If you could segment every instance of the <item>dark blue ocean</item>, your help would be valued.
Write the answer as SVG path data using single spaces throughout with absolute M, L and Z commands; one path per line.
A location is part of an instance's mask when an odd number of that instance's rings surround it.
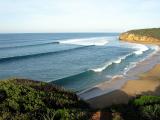
M 118 33 L 27 33 L 23 34 L 0 34 L 0 79 L 4 79 L 16 77 L 21 78 L 25 78 L 42 81 L 54 83 L 76 91 L 80 91 L 96 85 L 107 80 L 109 80 L 113 77 L 117 75 L 125 75 L 129 69 L 135 66 L 137 62 L 144 60 L 148 56 L 155 52 L 157 48 L 154 46 L 150 46 L 130 43 L 122 42 L 118 40 Z

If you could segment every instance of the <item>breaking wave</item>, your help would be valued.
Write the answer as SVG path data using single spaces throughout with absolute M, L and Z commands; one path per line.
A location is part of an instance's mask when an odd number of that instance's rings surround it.
M 102 46 L 108 43 L 108 41 L 104 38 L 91 38 L 87 39 L 88 38 L 84 39 L 73 39 L 61 41 L 58 42 L 61 44 L 68 44 L 77 45 L 81 45 L 88 46 L 89 45 Z
M 101 67 L 96 68 L 92 69 L 91 70 L 91 71 L 98 72 L 102 72 L 103 71 L 108 67 L 113 64 L 119 64 L 123 61 L 121 60 L 124 60 L 128 57 L 132 55 L 133 54 L 129 54 L 124 56 L 118 58 L 118 59 L 108 62 Z

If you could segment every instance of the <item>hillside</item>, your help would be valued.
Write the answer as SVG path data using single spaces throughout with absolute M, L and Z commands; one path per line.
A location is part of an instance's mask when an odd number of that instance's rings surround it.
M 47 83 L 42 82 L 38 82 L 30 80 L 20 79 L 12 79 L 10 80 L 4 80 L 0 81 L 0 120 L 54 120 L 60 120 L 58 119 L 65 120 L 79 120 L 83 119 L 84 120 L 88 120 L 89 116 L 88 112 L 89 108 L 88 104 L 78 98 L 73 92 L 67 91 L 62 88 L 55 85 L 51 85 Z
M 88 106 L 88 104 L 81 100 L 72 92 L 65 90 L 65 89 L 55 85 L 51 85 L 47 83 L 29 80 L 23 79 L 12 79 L 8 80 L 1 80 L 0 83 L 0 120 L 98 120 L 102 119 L 113 120 L 159 120 L 160 112 L 160 97 L 156 96 L 140 96 L 131 100 L 128 104 L 124 104 L 116 105 L 111 106 L 103 109 L 93 109 Z
M 119 39 L 124 41 L 133 42 L 143 43 L 150 44 L 160 44 L 160 28 L 152 28 L 150 29 L 146 29 L 132 30 L 125 32 L 121 34 L 120 33 Z

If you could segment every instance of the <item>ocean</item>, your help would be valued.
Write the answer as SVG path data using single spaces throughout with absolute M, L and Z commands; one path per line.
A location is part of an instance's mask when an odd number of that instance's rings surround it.
M 81 91 L 87 89 L 103 82 L 111 80 L 114 77 L 120 75 L 126 75 L 128 71 L 132 68 L 139 62 L 145 59 L 157 51 L 158 47 L 150 45 L 144 45 L 132 43 L 123 42 L 118 40 L 119 33 L 26 33 L 22 34 L 0 34 L 0 79 L 4 79 L 16 77 L 17 78 L 24 78 L 47 82 L 57 84 L 69 89 L 76 91 Z

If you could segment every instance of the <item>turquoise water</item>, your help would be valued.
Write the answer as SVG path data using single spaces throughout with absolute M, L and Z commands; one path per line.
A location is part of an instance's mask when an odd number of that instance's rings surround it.
M 80 91 L 88 88 L 107 80 L 109 80 L 116 75 L 123 75 L 133 66 L 139 61 L 143 60 L 145 58 L 156 50 L 156 47 L 152 46 L 148 46 L 136 44 L 121 42 L 118 39 L 118 33 L 54 33 L 56 34 L 48 33 L 29 33 L 27 34 L 0 34 L 0 79 L 3 79 L 13 77 L 27 78 L 37 80 L 54 83 L 64 86 L 66 88 L 72 89 L 76 91 Z

